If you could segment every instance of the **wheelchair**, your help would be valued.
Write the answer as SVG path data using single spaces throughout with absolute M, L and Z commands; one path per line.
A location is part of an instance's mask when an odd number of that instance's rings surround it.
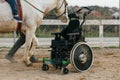
M 79 72 L 88 70 L 91 66 L 93 62 L 93 54 L 92 50 L 89 45 L 85 42 L 85 38 L 84 37 L 81 33 L 81 31 L 77 32 L 79 33 L 69 33 L 66 35 L 70 38 L 66 39 L 64 39 L 61 35 L 61 33 L 53 33 L 51 34 L 55 36 L 56 37 L 52 40 L 51 45 L 51 50 L 50 59 L 48 58 L 43 58 L 43 63 L 42 70 L 46 71 L 49 70 L 49 64 L 51 64 L 57 69 L 61 69 L 61 71 L 64 75 L 65 74 L 69 73 L 69 69 L 66 67 L 70 64 L 72 65 L 75 71 Z M 82 27 L 82 26 L 85 21 L 85 17 L 92 11 L 89 8 L 85 7 L 81 8 L 80 10 L 84 9 L 84 8 L 88 10 L 88 12 L 83 14 L 83 20 L 80 26 Z

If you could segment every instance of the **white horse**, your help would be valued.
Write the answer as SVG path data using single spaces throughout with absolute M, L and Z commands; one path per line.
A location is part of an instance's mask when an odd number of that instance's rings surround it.
M 65 13 L 66 11 L 66 7 L 67 3 L 66 0 L 27 0 L 29 3 L 26 2 L 26 0 L 21 0 L 21 3 L 23 11 L 23 22 L 22 31 L 26 36 L 25 46 L 25 50 L 24 54 L 23 59 L 26 64 L 26 65 L 30 65 L 31 64 L 30 59 L 29 61 L 31 55 L 33 55 L 33 53 L 36 48 L 38 44 L 38 41 L 35 35 L 36 28 L 42 23 L 43 18 L 49 11 L 54 10 L 56 14 L 56 16 L 60 16 L 58 17 L 60 18 L 62 22 L 67 22 L 67 18 Z M 0 3 L 0 33 L 3 33 L 15 31 L 17 27 L 17 22 L 13 20 L 13 18 L 11 8 L 7 2 L 3 2 L 5 3 Z M 36 10 L 32 5 L 33 5 L 37 8 Z M 33 43 L 32 46 L 31 48 L 31 43 Z M 29 4 L 33 4 L 31 5 Z

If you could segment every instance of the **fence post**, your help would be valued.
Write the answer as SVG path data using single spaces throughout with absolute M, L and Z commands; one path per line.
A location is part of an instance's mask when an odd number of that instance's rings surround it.
M 100 48 L 103 48 L 103 28 L 102 21 L 100 19 L 99 31 L 99 43 L 100 41 L 99 45 L 100 43 Z

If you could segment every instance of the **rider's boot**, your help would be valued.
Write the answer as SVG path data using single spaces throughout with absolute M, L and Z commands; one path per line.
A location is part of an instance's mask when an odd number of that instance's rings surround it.
M 13 56 L 7 54 L 5 57 L 7 59 L 11 62 L 13 63 L 18 62 L 14 60 Z
M 22 21 L 19 17 L 19 15 L 14 15 L 14 19 L 19 23 L 22 23 Z

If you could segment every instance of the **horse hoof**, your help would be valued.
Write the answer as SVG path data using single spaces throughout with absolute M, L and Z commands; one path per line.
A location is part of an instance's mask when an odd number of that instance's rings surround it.
M 30 58 L 30 61 L 33 63 L 38 63 L 38 58 L 36 58 L 33 54 Z
M 30 63 L 25 65 L 28 67 L 34 66 L 32 65 L 34 64 Z
M 32 63 L 28 63 L 24 60 L 23 59 L 23 64 L 24 62 L 27 67 L 33 66 L 33 64 Z

